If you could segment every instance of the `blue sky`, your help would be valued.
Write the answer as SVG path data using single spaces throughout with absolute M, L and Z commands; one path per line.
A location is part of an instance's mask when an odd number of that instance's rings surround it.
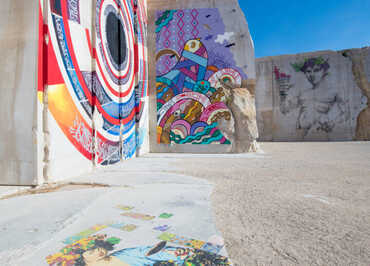
M 251 33 L 255 44 L 256 57 L 268 56 L 286 54 L 292 54 L 320 50 L 338 50 L 350 48 L 358 48 L 366 46 L 370 46 L 370 0 L 259 0 L 239 0 L 241 6 L 246 15 Z

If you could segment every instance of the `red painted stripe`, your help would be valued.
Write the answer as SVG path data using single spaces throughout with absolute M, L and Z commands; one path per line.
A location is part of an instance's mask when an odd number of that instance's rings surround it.
M 136 113 L 136 112 L 135 108 L 133 108 L 129 116 L 123 119 L 121 119 L 121 121 L 124 125 L 125 124 L 129 122 L 135 117 Z
M 133 87 L 134 80 L 133 76 L 132 79 L 131 83 L 129 87 L 126 91 L 122 92 L 118 92 L 110 86 L 110 85 L 107 79 L 103 73 L 101 65 L 99 60 L 97 56 L 96 58 L 97 64 L 99 69 L 101 73 L 105 84 L 112 94 L 118 97 L 124 97 L 128 95 L 131 91 Z M 104 48 L 103 49 L 103 55 L 108 64 L 109 70 L 117 79 L 123 79 L 115 75 L 110 66 L 108 62 L 108 61 Z M 131 37 L 133 41 L 135 39 L 133 33 L 132 24 L 131 22 L 128 28 L 131 28 Z M 126 77 L 130 70 L 130 66 L 127 71 L 123 76 L 123 78 Z M 132 63 L 131 62 L 131 53 L 129 53 L 129 57 L 128 64 Z M 115 0 L 114 1 L 117 7 L 121 11 L 122 15 L 124 14 L 121 8 L 119 8 Z M 100 39 L 102 40 L 102 32 L 100 27 L 99 31 L 100 35 Z M 129 13 L 127 9 L 126 2 L 125 4 L 126 10 L 129 15 Z M 102 5 L 104 1 L 102 1 L 100 8 L 101 10 Z M 124 20 L 124 21 L 126 25 L 126 20 Z M 103 13 L 100 13 L 100 17 L 101 15 Z M 100 22 L 101 18 L 99 18 Z M 134 77 L 135 73 L 133 73 Z
M 67 8 L 67 4 L 66 1 L 61 1 L 62 5 L 62 13 L 65 29 L 68 47 L 69 47 L 71 57 L 74 64 L 75 69 L 79 82 L 80 83 L 87 98 L 90 104 L 90 105 L 94 106 L 93 98 L 91 94 L 81 73 L 76 57 L 70 36 L 70 30 L 68 22 L 67 11 L 66 13 Z M 111 123 L 115 125 L 119 125 L 121 120 L 113 118 L 103 109 L 98 101 L 96 101 L 95 104 L 96 105 L 103 116 L 105 118 Z
M 130 68 L 128 68 L 126 73 L 122 76 L 119 76 L 114 73 L 109 63 L 108 57 L 106 55 L 104 48 L 102 48 L 103 52 L 103 55 L 107 63 L 108 67 L 110 71 L 113 75 L 115 78 L 120 79 L 125 78 L 127 75 Z M 102 11 L 102 6 L 104 2 L 105 1 L 101 1 L 100 7 L 99 22 L 99 28 L 100 40 L 104 40 L 102 38 L 102 30 L 100 26 L 100 23 L 102 14 L 101 9 Z M 128 63 L 129 65 L 131 61 L 131 56 L 129 52 L 129 56 Z M 119 8 L 116 2 L 114 1 L 117 7 L 118 8 Z
M 140 31 L 142 35 L 142 43 L 143 41 L 142 48 L 142 55 L 145 57 L 146 54 L 145 53 L 144 38 L 143 33 L 143 28 L 141 19 L 138 19 L 140 28 Z M 146 61 L 145 59 L 147 58 L 144 58 L 143 67 L 143 77 L 146 78 Z M 142 87 L 142 93 L 141 97 L 144 97 L 144 91 Z M 142 9 L 143 8 L 140 8 L 140 12 Z M 148 95 L 148 90 L 146 92 Z M 141 17 L 142 19 L 142 16 L 140 16 Z M 139 14 L 141 15 L 141 13 Z M 146 94 L 145 96 L 147 96 Z
M 96 60 L 98 68 L 99 69 L 101 74 L 103 78 L 103 80 L 106 86 L 112 93 L 114 95 L 118 97 L 124 97 L 128 95 L 131 91 L 133 87 L 134 81 L 134 79 L 131 80 L 131 83 L 129 87 L 126 91 L 122 92 L 118 92 L 110 86 L 109 82 L 105 76 L 101 65 L 99 61 L 100 60 Z
M 88 99 L 89 102 L 92 106 L 92 96 L 88 88 L 82 75 L 79 67 L 77 63 L 78 62 L 76 57 L 72 43 L 70 36 L 71 36 L 68 20 L 67 13 L 67 2 L 66 0 L 62 0 L 61 2 L 62 10 L 62 15 L 66 34 L 67 42 L 72 60 L 80 83 L 85 94 Z
M 58 63 L 53 45 L 51 41 L 47 44 L 46 50 L 47 48 L 46 53 L 47 59 L 45 60 L 45 64 L 47 67 L 45 73 L 44 71 L 44 76 L 46 73 L 46 77 L 44 77 L 45 83 L 45 84 L 50 85 L 65 84 L 65 81 L 62 74 Z M 47 32 L 50 37 L 50 33 L 48 30 Z
M 119 76 L 114 73 L 110 65 L 104 49 L 103 47 L 103 54 L 106 61 L 108 65 L 110 71 L 117 79 L 121 79 L 126 78 L 129 73 L 130 69 L 130 68 L 129 66 L 127 70 L 123 75 L 119 75 Z M 115 0 L 113 0 L 118 10 L 119 9 L 121 12 L 123 17 L 125 18 L 127 17 L 122 14 L 124 14 L 121 8 L 120 8 Z M 129 58 L 128 59 L 128 65 L 130 66 L 131 62 L 131 53 L 128 53 Z M 102 40 L 102 30 L 99 23 L 99 26 L 100 39 Z M 126 19 L 124 19 L 124 22 L 126 26 L 129 30 L 130 32 L 130 25 L 127 25 Z M 135 40 L 134 36 L 131 28 L 131 36 L 132 40 Z M 102 13 L 101 11 L 99 17 L 99 22 L 100 22 L 101 21 L 101 17 Z M 103 6 L 104 1 L 102 1 L 100 7 L 100 11 L 102 8 L 102 4 Z M 126 6 L 126 10 L 127 12 L 127 8 Z M 129 12 L 126 13 L 129 14 Z
M 134 72 L 135 74 L 138 73 L 139 65 L 139 54 L 138 45 L 136 42 L 134 45 Z
M 121 119 L 117 119 L 112 117 L 108 115 L 107 117 L 104 116 L 111 124 L 116 125 L 120 125 L 120 123 L 126 123 L 131 121 L 135 114 L 135 108 L 133 108 L 133 109 L 129 115 L 128 117 Z M 105 113 L 104 109 L 103 108 L 97 99 L 94 97 L 95 98 L 96 106 L 98 109 L 100 113 Z
M 38 79 L 38 91 L 44 91 L 45 77 L 47 63 L 44 54 L 46 49 L 44 39 L 44 33 L 45 31 L 43 21 L 43 16 L 42 11 L 41 4 L 39 1 L 39 19 L 38 24 L 39 22 L 38 29 Z
M 103 116 L 106 120 L 108 120 L 111 124 L 116 125 L 120 125 L 120 120 L 116 118 L 111 117 L 109 114 L 107 114 L 96 97 L 94 96 L 95 105 L 99 111 Z
M 88 28 L 85 29 L 85 30 L 87 41 L 89 48 L 90 54 L 92 58 L 95 58 L 94 50 L 93 50 L 91 42 L 90 33 Z

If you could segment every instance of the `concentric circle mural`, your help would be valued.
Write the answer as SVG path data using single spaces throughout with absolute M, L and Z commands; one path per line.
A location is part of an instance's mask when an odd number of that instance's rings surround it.
M 122 21 L 117 16 L 114 12 L 109 12 L 106 19 L 105 26 L 105 30 L 106 42 L 109 49 L 108 49 L 110 60 L 113 64 L 116 70 L 122 70 L 123 66 L 127 65 L 127 50 L 126 35 L 124 30 Z
M 47 68 L 44 79 L 44 85 L 47 85 L 49 102 L 54 103 L 48 107 L 53 116 L 65 135 L 81 154 L 90 160 L 94 159 L 99 164 L 107 165 L 117 162 L 122 158 L 129 158 L 135 156 L 137 145 L 138 133 L 136 122 L 140 122 L 141 114 L 147 93 L 146 86 L 146 54 L 143 40 L 146 29 L 146 18 L 145 7 L 143 1 L 107 0 L 88 1 L 76 0 L 50 0 L 47 5 L 49 10 L 44 10 L 42 14 L 49 21 L 48 26 L 43 27 L 45 32 L 40 33 L 40 38 L 46 42 L 44 33 L 49 37 L 46 46 L 47 53 L 46 60 L 42 58 L 42 63 L 47 62 Z M 45 71 L 45 67 L 39 67 L 39 71 Z M 68 101 L 68 110 L 63 108 Z M 40 86 L 39 90 L 43 92 L 44 86 Z M 139 75 L 139 82 L 134 78 Z

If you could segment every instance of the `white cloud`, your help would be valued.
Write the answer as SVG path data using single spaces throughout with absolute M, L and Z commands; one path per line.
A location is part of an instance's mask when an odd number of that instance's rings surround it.
M 222 36 L 221 34 L 216 37 L 218 38 L 214 41 L 221 44 L 224 44 L 225 41 L 229 41 L 230 40 L 232 36 L 234 36 L 235 33 L 233 32 L 225 32 Z

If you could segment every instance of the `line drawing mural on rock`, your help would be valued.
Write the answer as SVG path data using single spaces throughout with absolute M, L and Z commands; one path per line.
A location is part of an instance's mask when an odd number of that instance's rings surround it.
M 292 68 L 297 74 L 303 74 L 307 81 L 307 88 L 296 88 L 295 84 L 290 83 L 292 76 L 280 71 L 278 67 L 274 66 L 274 74 L 276 82 L 277 80 L 280 102 L 280 111 L 284 116 L 291 112 L 298 112 L 296 124 L 296 128 L 303 131 L 303 135 L 306 136 L 318 132 L 331 133 L 339 125 L 344 123 L 349 120 L 349 108 L 348 103 L 337 89 L 329 84 L 327 79 L 330 74 L 330 65 L 329 60 L 322 57 L 313 57 L 297 62 L 291 63 Z
M 230 49 L 236 44 L 232 42 L 235 32 L 225 32 L 225 27 L 218 9 L 205 9 L 166 10 L 157 12 L 156 29 L 156 70 L 157 76 L 156 80 L 157 98 L 157 142 L 163 144 L 231 144 L 231 140 L 227 138 L 219 124 L 226 125 L 226 128 L 234 128 L 234 119 L 227 105 L 227 95 L 221 82 L 230 83 L 237 87 L 241 86 L 243 80 L 247 79 L 246 74 L 236 65 Z

